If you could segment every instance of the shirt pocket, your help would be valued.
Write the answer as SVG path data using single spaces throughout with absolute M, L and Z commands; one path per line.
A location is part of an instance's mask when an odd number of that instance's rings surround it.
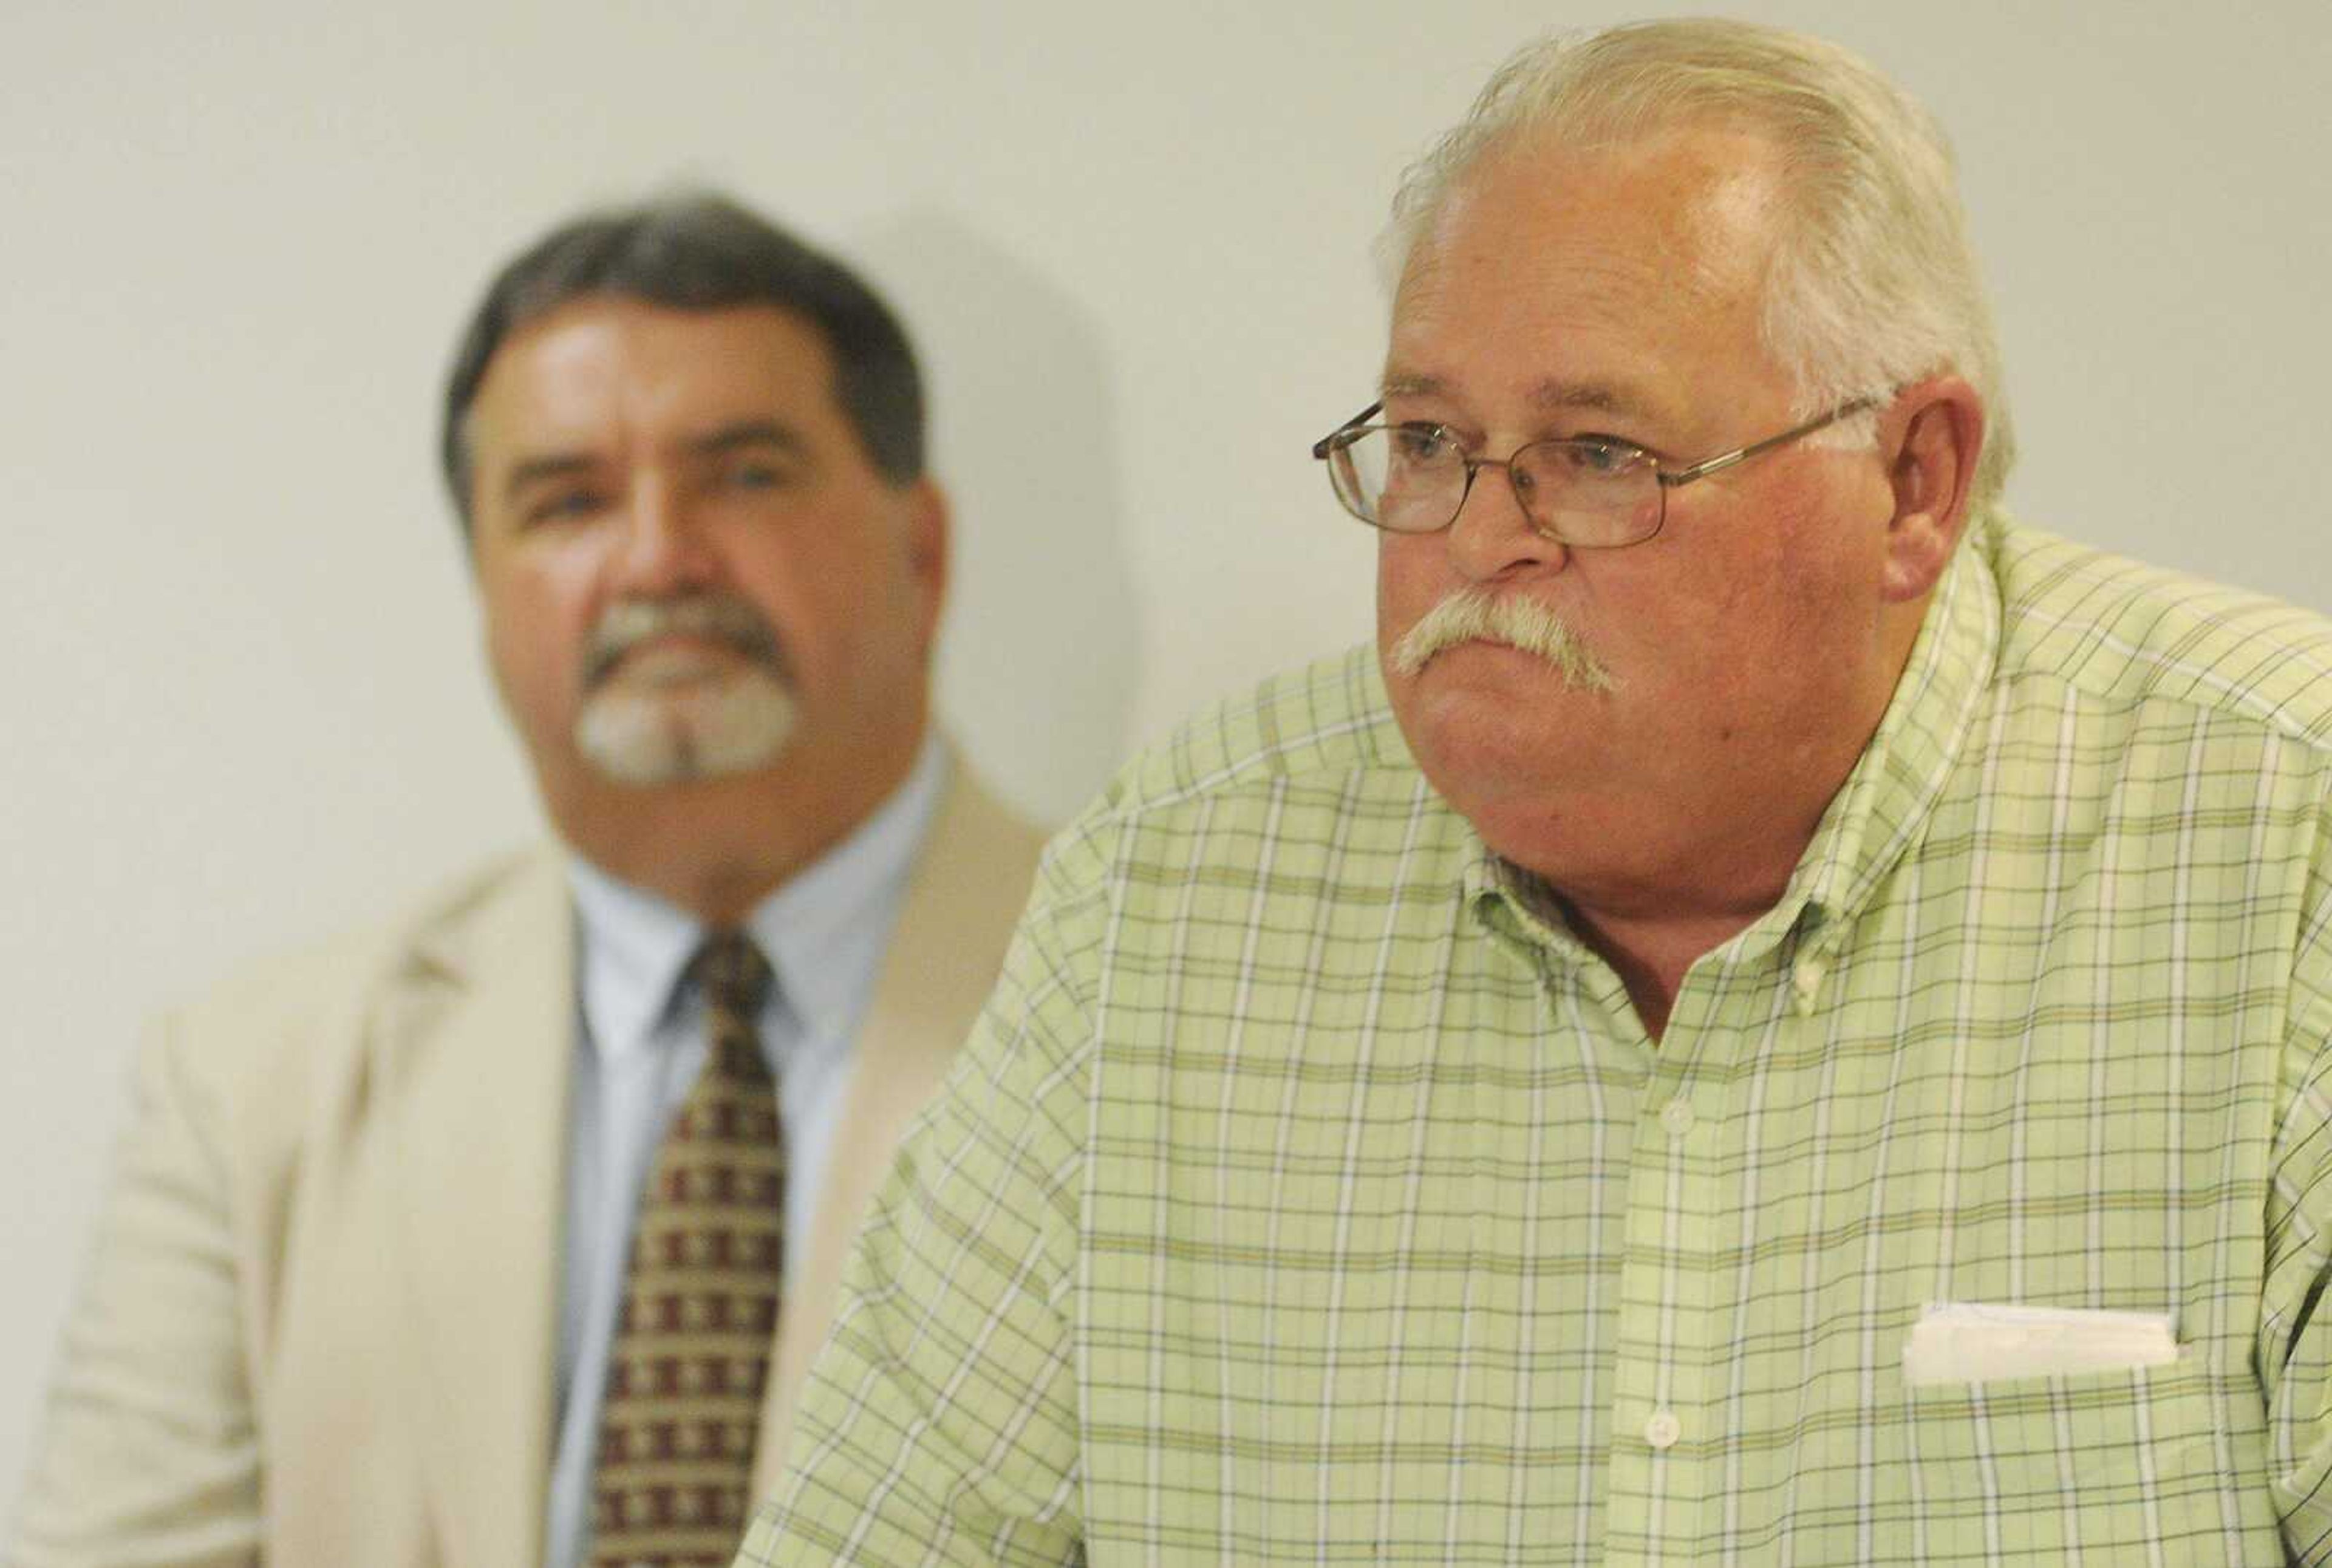
M 2258 1394 L 2247 1374 L 2222 1375 L 2190 1347 L 2175 1362 L 2156 1367 L 2019 1378 L 1906 1390 L 1894 1449 L 1901 1481 L 1892 1490 L 1907 1525 L 1943 1535 L 1930 1549 L 1994 1551 L 2012 1561 L 2069 1553 L 2174 1547 L 2180 1562 L 2237 1563 L 2279 1560 L 2276 1523 L 2266 1489 L 2264 1431 Z

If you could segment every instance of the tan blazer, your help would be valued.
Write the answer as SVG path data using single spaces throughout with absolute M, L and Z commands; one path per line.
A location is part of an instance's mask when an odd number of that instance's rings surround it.
M 164 1020 L 141 1059 L 135 1105 L 24 1495 L 8 1562 L 21 1565 L 272 1563 L 286 1568 L 530 1568 L 540 1563 L 553 1432 L 567 1098 L 575 1044 L 574 922 L 560 856 L 541 851 L 488 868 L 401 924 L 282 964 Z M 956 772 L 918 865 L 861 1037 L 808 1257 L 788 1283 L 758 1455 L 757 1491 L 774 1484 L 794 1394 L 830 1318 L 846 1246 L 903 1128 L 934 1087 L 988 992 L 1029 883 L 1039 837 Z

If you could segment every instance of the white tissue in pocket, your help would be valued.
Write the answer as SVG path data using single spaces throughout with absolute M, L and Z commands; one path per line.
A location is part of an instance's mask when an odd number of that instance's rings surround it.
M 1963 1303 L 1929 1304 L 1906 1341 L 1903 1354 L 1903 1379 L 1908 1388 L 1978 1383 L 1994 1380 L 2134 1369 L 2172 1363 L 2178 1354 L 2171 1315 Z

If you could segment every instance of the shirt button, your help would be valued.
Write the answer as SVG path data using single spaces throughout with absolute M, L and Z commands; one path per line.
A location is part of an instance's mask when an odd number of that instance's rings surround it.
M 1659 1114 L 1660 1123 L 1668 1134 L 1675 1138 L 1682 1138 L 1693 1129 L 1696 1119 L 1694 1112 L 1688 1103 L 1680 1098 L 1669 1101 L 1662 1109 Z
M 1644 1439 L 1655 1450 L 1667 1450 L 1681 1438 L 1681 1423 L 1670 1410 L 1663 1409 L 1655 1411 L 1644 1426 Z

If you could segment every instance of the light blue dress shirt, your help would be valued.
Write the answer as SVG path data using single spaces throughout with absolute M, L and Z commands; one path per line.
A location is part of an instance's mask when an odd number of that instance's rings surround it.
M 693 1085 L 707 1051 L 702 998 L 679 981 L 705 930 L 693 917 L 576 858 L 570 882 L 578 915 L 577 1053 L 572 1077 L 557 1375 L 558 1404 L 546 1532 L 547 1568 L 579 1568 L 588 1550 L 593 1462 L 603 1390 L 637 1201 L 668 1122 Z M 752 912 L 745 925 L 773 967 L 776 980 L 760 1018 L 761 1044 L 779 1093 L 788 1155 L 784 1266 L 790 1274 L 808 1239 L 851 1065 L 853 1042 L 865 1013 L 918 852 L 938 808 L 945 768 L 939 742 L 928 739 L 903 786 L 840 845 L 780 887 Z

